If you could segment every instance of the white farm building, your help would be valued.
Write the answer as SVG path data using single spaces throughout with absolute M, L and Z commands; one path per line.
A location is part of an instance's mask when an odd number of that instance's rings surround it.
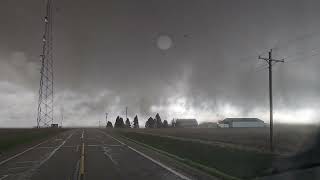
M 266 124 L 261 120 L 257 118 L 227 118 L 221 121 L 220 120 L 218 127 L 227 128 L 225 127 L 231 128 L 254 127 L 266 127 Z

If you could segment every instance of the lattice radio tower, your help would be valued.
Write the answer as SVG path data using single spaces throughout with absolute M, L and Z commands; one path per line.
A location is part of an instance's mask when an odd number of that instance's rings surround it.
M 53 26 L 53 19 L 52 4 L 52 0 L 46 0 L 46 15 L 43 20 L 44 22 L 44 32 L 42 42 L 42 52 L 40 56 L 41 58 L 40 81 L 39 96 L 38 103 L 37 124 L 37 128 L 50 126 L 53 122 L 54 105 L 53 102 L 54 97 L 53 80 L 53 30 L 52 32 Z

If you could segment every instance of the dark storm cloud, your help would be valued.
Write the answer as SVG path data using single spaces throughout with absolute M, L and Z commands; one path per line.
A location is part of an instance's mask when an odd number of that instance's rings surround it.
M 112 119 L 119 114 L 124 115 L 124 107 L 129 106 L 129 117 L 139 114 L 143 120 L 159 111 L 164 118 L 185 117 L 194 116 L 202 121 L 207 120 L 215 120 L 228 116 L 258 116 L 265 120 L 268 103 L 267 70 L 255 72 L 264 62 L 257 60 L 257 56 L 273 48 L 275 59 L 290 56 L 291 63 L 277 64 L 274 70 L 274 84 L 275 106 L 281 112 L 278 117 L 288 121 L 288 117 L 282 114 L 300 111 L 304 112 L 319 106 L 319 94 L 320 84 L 317 80 L 319 65 L 316 55 L 319 37 L 318 5 L 317 1 L 207 1 L 158 0 L 130 1 L 125 0 L 95 1 L 69 1 L 55 0 L 54 45 L 56 106 L 64 108 L 68 125 L 92 125 L 104 117 L 104 112 L 109 112 Z M 0 82 L 10 82 L 1 84 L 1 94 L 5 97 L 9 90 L 18 93 L 27 93 L 29 100 L 23 100 L 35 104 L 24 110 L 32 123 L 35 109 L 39 77 L 39 56 L 43 26 L 41 19 L 44 13 L 44 2 L 39 0 L 24 2 L 13 0 L 6 0 L 0 8 L 0 66 Z M 174 44 L 165 52 L 157 47 L 157 38 L 162 35 L 169 36 Z M 10 119 L 9 115 L 15 115 L 13 124 L 18 122 L 22 115 L 8 110 L 0 112 Z M 16 105 L 21 104 L 22 100 L 17 100 Z M 10 100 L 5 101 L 0 102 L 10 104 Z M 7 120 L 2 120 L 2 125 Z M 59 108 L 56 112 L 58 117 Z

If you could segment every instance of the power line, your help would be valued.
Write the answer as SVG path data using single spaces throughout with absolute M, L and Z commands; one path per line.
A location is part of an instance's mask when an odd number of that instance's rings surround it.
M 269 56 L 268 58 L 264 58 L 260 56 L 259 57 L 258 59 L 264 60 L 268 63 L 269 75 L 269 93 L 270 117 L 270 139 L 269 137 L 270 143 L 270 151 L 273 152 L 273 106 L 272 89 L 272 66 L 274 63 L 283 62 L 284 62 L 284 59 L 280 60 L 274 59 L 272 59 L 272 49 L 268 52 Z
M 259 72 L 268 68 L 268 65 L 263 65 L 261 66 L 256 68 L 255 72 Z
M 315 52 L 314 54 L 310 55 L 311 54 L 306 54 L 299 57 L 299 55 L 297 56 L 291 56 L 284 58 L 287 59 L 292 59 L 288 61 L 285 62 L 287 63 L 291 63 L 296 62 L 296 63 L 302 59 L 303 58 L 308 57 L 312 57 L 317 55 L 320 54 L 319 50 L 318 52 L 314 50 L 320 49 L 320 48 L 315 48 L 311 50 L 311 52 Z
M 261 71 L 269 68 L 269 64 L 265 64 L 259 67 L 257 67 L 255 72 L 260 72 Z M 272 65 L 273 65 L 277 62 L 273 62 Z
M 296 42 L 302 41 L 309 38 L 316 36 L 319 36 L 320 33 L 317 30 L 316 32 L 308 33 L 309 34 L 304 34 L 293 39 L 285 41 L 287 42 L 282 44 L 283 45 L 278 45 L 277 47 L 277 45 L 273 47 L 273 50 L 277 50 L 282 49 L 286 47 L 290 47 L 290 45 L 294 44 Z
M 244 57 L 239 59 L 239 61 L 243 61 L 254 60 L 256 59 L 256 56 L 262 56 L 268 53 L 268 51 L 263 51 L 259 53 L 255 53 Z

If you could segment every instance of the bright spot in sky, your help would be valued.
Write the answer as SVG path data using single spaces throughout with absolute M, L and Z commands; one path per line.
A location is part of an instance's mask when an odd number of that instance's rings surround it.
M 191 107 L 187 104 L 187 98 L 185 97 L 171 97 L 167 99 L 167 105 L 155 105 L 151 106 L 150 110 L 155 113 L 160 113 L 160 115 L 164 113 L 168 114 L 166 115 L 168 116 L 164 118 L 197 118 L 195 111 L 195 109 Z
M 169 50 L 167 49 L 171 48 L 172 44 L 172 39 L 167 35 L 162 35 L 158 37 L 157 40 L 157 47 L 162 50 Z
M 274 113 L 275 118 L 279 119 L 280 122 L 285 123 L 296 123 L 307 124 L 316 122 L 316 114 L 317 114 L 315 110 L 310 108 L 311 109 L 307 108 L 303 109 L 300 109 L 292 111 L 287 110 L 285 111 L 279 111 Z
M 187 112 L 186 105 L 186 98 L 178 98 L 173 101 L 171 100 L 172 101 L 168 100 L 171 102 L 168 107 L 168 109 L 169 111 L 174 113 L 177 114 L 181 114 L 181 115 Z
M 318 123 L 319 122 L 316 115 L 318 112 L 316 109 L 312 108 L 303 108 L 301 109 L 276 109 L 273 117 L 274 123 L 288 123 L 301 124 L 305 124 Z M 266 122 L 267 123 L 269 123 L 269 109 L 256 109 L 249 113 L 250 118 L 251 117 L 256 117 L 260 118 Z

